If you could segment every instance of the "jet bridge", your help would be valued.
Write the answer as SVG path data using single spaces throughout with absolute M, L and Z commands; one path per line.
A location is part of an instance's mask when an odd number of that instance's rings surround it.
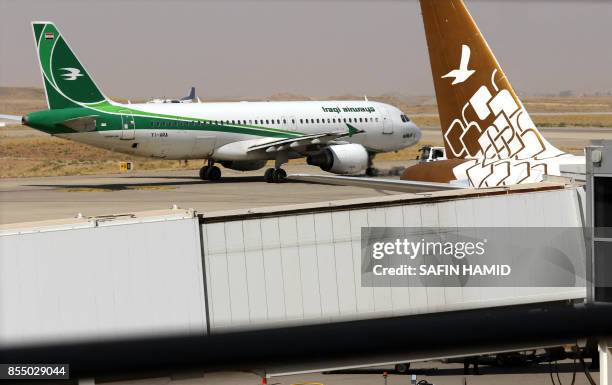
M 181 209 L 0 226 L 0 357 L 16 362 L 29 356 L 42 361 L 51 354 L 73 364 L 71 371 L 85 375 L 118 370 L 139 372 L 170 362 L 173 367 L 245 369 L 259 368 L 269 373 L 308 371 L 475 354 L 568 343 L 601 332 L 610 323 L 593 314 L 608 314 L 608 307 L 596 313 L 581 305 L 587 296 L 587 285 L 571 287 L 496 287 L 492 288 L 432 287 L 362 287 L 360 279 L 361 227 L 583 227 L 583 188 L 571 184 L 547 182 L 538 184 L 476 190 L 468 189 L 241 210 L 197 213 Z M 578 323 L 567 324 L 569 319 L 588 320 L 589 324 Z M 125 362 L 134 362 L 134 366 L 126 369 Z M 431 328 L 440 324 L 456 326 Z M 533 326 L 542 321 L 547 327 Z

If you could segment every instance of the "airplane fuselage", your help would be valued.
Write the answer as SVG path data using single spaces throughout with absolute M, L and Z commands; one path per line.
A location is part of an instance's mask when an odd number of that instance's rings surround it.
M 78 108 L 34 112 L 25 117 L 25 123 L 32 127 L 60 137 L 127 154 L 168 159 L 190 159 L 213 158 L 217 160 L 249 160 L 274 159 L 274 153 L 247 153 L 238 142 L 249 145 L 272 138 L 289 138 L 312 134 L 345 131 L 349 125 L 361 132 L 342 138 L 344 142 L 361 144 L 371 153 L 394 151 L 413 145 L 420 139 L 421 133 L 417 126 L 402 117 L 402 111 L 390 105 L 369 101 L 292 101 L 288 102 L 259 102 L 128 104 L 109 103 Z M 66 124 L 73 119 L 93 119 L 90 127 Z M 291 154 L 294 158 L 300 154 Z

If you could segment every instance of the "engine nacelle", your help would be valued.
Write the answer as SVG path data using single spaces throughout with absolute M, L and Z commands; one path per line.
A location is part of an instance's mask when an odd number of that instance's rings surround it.
M 267 161 L 265 160 L 235 160 L 231 161 L 220 161 L 223 167 L 238 171 L 249 171 L 258 170 L 262 168 L 266 165 Z
M 346 144 L 342 145 L 337 145 L 328 147 L 318 152 L 312 154 L 307 157 L 307 164 L 320 167 L 322 170 L 338 174 L 353 174 L 358 173 L 364 170 L 368 167 L 368 154 L 365 148 L 359 144 Z

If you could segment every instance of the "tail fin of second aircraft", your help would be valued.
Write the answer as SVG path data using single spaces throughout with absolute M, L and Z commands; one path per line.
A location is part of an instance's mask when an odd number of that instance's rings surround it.
M 545 140 L 527 113 L 462 0 L 420 0 L 432 71 L 443 135 L 448 158 L 479 158 L 498 159 L 513 158 L 518 159 L 555 157 L 564 154 Z
M 50 109 L 61 109 L 96 104 L 107 100 L 75 55 L 55 25 L 50 22 L 33 22 L 34 38 L 48 103 Z

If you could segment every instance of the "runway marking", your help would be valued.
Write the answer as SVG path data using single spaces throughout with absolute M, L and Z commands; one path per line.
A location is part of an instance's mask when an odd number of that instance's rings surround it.
M 148 190 L 146 191 L 153 190 L 174 190 L 178 187 L 174 186 L 128 186 L 127 189 L 134 190 Z

